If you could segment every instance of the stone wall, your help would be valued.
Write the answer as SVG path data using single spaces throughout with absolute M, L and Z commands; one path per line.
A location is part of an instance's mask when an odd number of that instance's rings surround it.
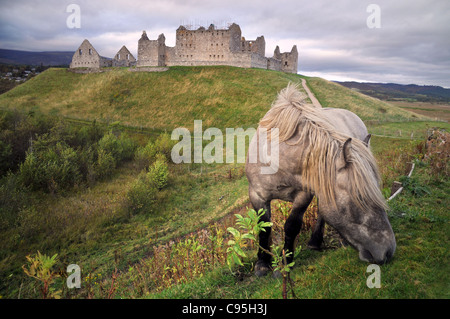
M 274 58 L 268 58 L 267 61 L 267 69 L 270 70 L 278 71 L 282 69 L 281 64 L 282 66 L 282 61 Z

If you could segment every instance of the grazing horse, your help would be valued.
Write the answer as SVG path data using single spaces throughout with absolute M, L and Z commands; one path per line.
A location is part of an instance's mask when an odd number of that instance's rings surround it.
M 359 251 L 359 258 L 364 261 L 381 264 L 390 260 L 394 254 L 396 246 L 395 237 L 386 214 L 387 204 L 380 191 L 380 177 L 376 162 L 368 146 L 370 137 L 363 122 L 353 113 L 342 109 L 316 108 L 305 102 L 305 96 L 298 90 L 296 85 L 290 84 L 281 91 L 269 110 L 261 120 L 256 133 L 250 143 L 246 163 L 246 173 L 249 183 L 249 198 L 255 210 L 264 209 L 263 221 L 269 222 L 271 217 L 270 203 L 273 198 L 293 202 L 292 211 L 285 224 L 285 251 L 293 252 L 295 239 L 300 230 L 304 213 L 315 195 L 318 199 L 319 217 L 309 245 L 317 248 L 321 244 L 323 233 L 323 223 L 326 222 L 334 228 L 355 248 Z M 270 269 L 270 255 L 263 250 L 269 250 L 271 227 L 259 234 L 259 244 L 263 249 L 259 249 L 255 272 L 257 276 L 264 276 Z M 262 149 L 270 152 L 265 159 L 257 158 Z M 267 173 L 268 166 L 274 167 L 273 162 L 277 168 Z M 292 253 L 287 259 L 288 264 L 294 259 Z M 271 152 L 275 144 L 279 152 Z M 278 155 L 277 161 L 270 156 Z M 267 138 L 260 132 L 267 132 Z

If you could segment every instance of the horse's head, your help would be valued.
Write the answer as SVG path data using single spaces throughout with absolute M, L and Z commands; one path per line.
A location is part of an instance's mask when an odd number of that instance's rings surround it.
M 360 259 L 372 263 L 383 264 L 391 259 L 395 251 L 396 243 L 394 234 L 386 213 L 386 205 L 378 186 L 378 175 L 376 167 L 367 162 L 352 149 L 352 140 L 348 139 L 344 144 L 335 162 L 336 166 L 334 195 L 335 203 L 322 202 L 319 197 L 319 209 L 325 220 L 339 232 L 352 246 L 358 250 Z

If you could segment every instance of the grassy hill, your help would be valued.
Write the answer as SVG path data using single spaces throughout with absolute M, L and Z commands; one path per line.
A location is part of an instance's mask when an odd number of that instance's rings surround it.
M 0 96 L 0 107 L 8 109 L 31 110 L 39 110 L 45 113 L 77 119 L 88 120 L 96 119 L 107 123 L 119 121 L 124 125 L 160 130 L 169 130 L 181 126 L 192 128 L 194 120 L 203 120 L 203 125 L 221 128 L 254 126 L 267 111 L 276 95 L 289 81 L 299 82 L 301 76 L 258 69 L 248 69 L 220 66 L 218 67 L 173 67 L 165 72 L 130 72 L 126 69 L 113 69 L 108 72 L 89 74 L 77 74 L 69 72 L 65 69 L 50 69 L 20 86 Z M 308 78 L 308 84 L 324 106 L 346 108 L 356 113 L 364 120 L 395 121 L 407 121 L 421 117 L 392 106 L 386 103 L 363 95 L 319 78 Z
M 82 268 L 82 289 L 68 290 L 63 276 L 52 285 L 68 298 L 279 298 L 281 282 L 271 276 L 256 281 L 249 266 L 231 273 L 226 266 L 227 226 L 235 225 L 231 213 L 246 211 L 248 184 L 242 164 L 168 164 L 169 172 L 167 186 L 157 191 L 151 209 L 138 212 L 131 211 L 128 195 L 142 178 L 143 171 L 137 155 L 144 154 L 147 142 L 158 144 L 153 134 L 136 136 L 130 129 L 130 136 L 140 141 L 134 158 L 112 167 L 103 179 L 92 180 L 92 168 L 98 168 L 101 157 L 86 137 L 98 131 L 94 121 L 142 127 L 159 132 L 182 126 L 192 129 L 194 120 L 202 119 L 205 127 L 240 127 L 255 126 L 268 109 L 276 95 L 290 81 L 299 82 L 302 76 L 264 70 L 227 67 L 174 67 L 165 72 L 130 72 L 126 69 L 116 69 L 96 74 L 75 74 L 63 69 L 50 69 L 29 81 L 0 96 L 0 109 L 19 110 L 33 118 L 36 127 L 47 119 L 36 116 L 39 112 L 79 120 L 48 127 L 40 146 L 41 152 L 48 155 L 65 154 L 68 160 L 76 157 L 83 162 L 98 160 L 87 169 L 87 182 L 81 182 L 63 192 L 33 191 L 18 188 L 20 181 L 13 173 L 0 180 L 0 201 L 13 208 L 10 226 L 0 225 L 0 296 L 8 298 L 40 298 L 39 283 L 25 275 L 22 267 L 26 262 L 25 256 L 40 252 L 48 256 L 58 255 L 59 260 L 54 269 L 64 273 L 68 264 L 76 263 Z M 312 252 L 305 248 L 310 230 L 302 231 L 299 241 L 300 246 L 292 275 L 297 296 L 305 298 L 395 298 L 448 297 L 447 281 L 443 279 L 448 263 L 448 251 L 443 243 L 448 242 L 448 177 L 430 174 L 431 164 L 420 161 L 412 190 L 420 189 L 418 183 L 429 187 L 430 193 L 420 197 L 409 191 L 392 203 L 390 216 L 398 241 L 398 249 L 394 262 L 382 267 L 383 289 L 368 289 L 365 284 L 367 264 L 358 261 L 357 251 L 339 246 L 339 239 L 327 230 L 324 252 Z M 380 126 L 380 135 L 392 128 L 408 130 L 413 126 L 424 128 L 442 123 L 414 122 L 426 118 L 319 78 L 306 78 L 308 84 L 323 106 L 345 108 L 353 111 L 373 127 Z M 375 136 L 371 145 L 383 176 L 384 192 L 389 193 L 390 184 L 404 174 L 406 162 L 414 158 L 423 159 L 423 141 Z M 0 127 L 11 143 L 21 139 L 26 147 L 32 130 L 21 130 L 18 120 L 7 127 L 3 116 Z M 273 202 L 274 239 L 282 237 L 285 210 Z M 96 147 L 106 141 L 115 142 L 111 133 Z M 60 136 L 66 138 L 66 145 L 58 144 Z M 54 154 L 46 151 L 45 145 L 53 146 Z M 442 163 L 437 160 L 436 168 L 443 172 Z M 34 137 L 35 148 L 39 146 L 38 137 Z M 123 129 L 112 124 L 114 130 Z M 84 140 L 85 147 L 77 146 Z

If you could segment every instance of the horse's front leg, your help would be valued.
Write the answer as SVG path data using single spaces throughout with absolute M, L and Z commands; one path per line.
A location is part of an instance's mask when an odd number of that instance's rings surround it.
M 266 252 L 270 251 L 271 233 L 272 227 L 265 227 L 264 230 L 259 233 L 259 241 L 258 260 L 255 265 L 255 274 L 259 277 L 265 276 L 269 270 L 270 272 L 271 255 Z M 271 214 L 270 201 L 269 201 L 264 204 L 262 208 L 263 208 L 265 212 L 263 216 L 262 216 L 260 220 L 266 222 L 270 222 L 271 218 Z
M 295 240 L 300 231 L 302 223 L 303 215 L 308 207 L 311 201 L 313 196 L 306 192 L 302 192 L 296 196 L 293 205 L 292 211 L 285 223 L 284 227 L 285 235 L 285 242 L 284 247 L 285 253 L 292 253 L 285 258 L 288 264 L 293 261 L 294 253 L 294 248 Z
M 319 215 L 318 217 L 314 228 L 310 239 L 308 243 L 308 248 L 315 250 L 320 250 L 321 245 L 323 241 L 324 231 L 325 220 Z
M 265 275 L 270 271 L 271 255 L 267 253 L 270 249 L 271 227 L 264 227 L 265 231 L 261 231 L 259 234 L 259 240 L 258 259 L 255 265 L 255 272 L 256 276 L 261 277 Z M 250 200 L 254 209 L 258 212 L 260 209 L 264 209 L 264 214 L 260 220 L 266 222 L 270 222 L 271 218 L 270 200 L 264 200 L 259 197 L 255 192 L 250 191 Z

